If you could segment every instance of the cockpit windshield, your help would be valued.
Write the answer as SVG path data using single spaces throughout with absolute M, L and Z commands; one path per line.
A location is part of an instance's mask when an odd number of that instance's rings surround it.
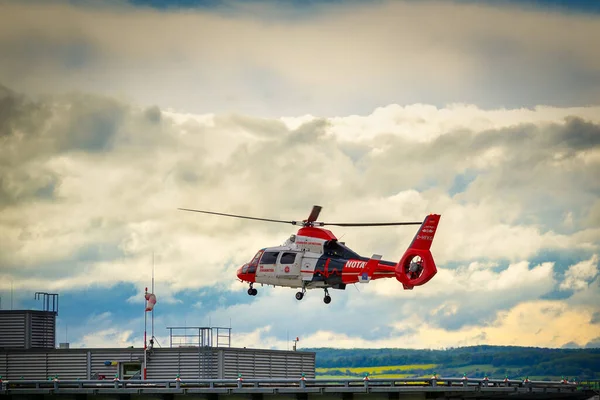
M 250 262 L 251 263 L 245 264 L 242 268 L 242 273 L 252 273 L 252 274 L 256 273 L 258 263 L 264 251 L 265 250 L 261 250 L 256 253 L 256 254 Z
M 257 266 L 260 259 L 264 251 L 265 250 L 259 250 L 253 258 L 249 264 L 255 266 Z

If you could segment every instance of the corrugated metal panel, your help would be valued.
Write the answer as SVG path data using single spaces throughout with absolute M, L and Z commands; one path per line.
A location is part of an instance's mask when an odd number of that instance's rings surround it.
M 0 348 L 25 348 L 25 314 L 13 313 L 0 313 Z
M 7 354 L 5 353 L 0 352 L 0 376 L 5 377 L 7 376 L 7 365 L 8 367 L 7 358 Z
M 218 350 L 210 348 L 204 348 L 199 351 L 198 356 L 198 360 L 199 378 L 204 379 L 215 379 L 219 378 L 218 371 L 219 371 L 218 358 Z
M 223 378 L 230 379 L 235 378 L 241 373 L 243 377 L 254 378 L 295 378 L 299 377 L 304 373 L 307 378 L 314 378 L 315 374 L 315 357 L 314 353 L 275 351 L 268 350 L 230 349 L 223 349 Z
M 43 352 L 18 352 L 12 353 L 8 352 L 7 357 L 8 368 L 7 375 L 8 379 L 13 380 L 22 378 L 26 379 L 47 379 L 49 375 L 46 368 L 47 355 Z
M 197 349 L 159 348 L 148 353 L 147 378 L 152 379 L 174 379 L 178 373 L 182 379 L 210 378 L 214 379 L 221 378 L 236 379 L 240 373 L 246 378 L 298 378 L 304 373 L 307 378 L 315 378 L 315 353 L 252 349 L 222 348 Z M 119 362 L 143 362 L 144 353 L 142 349 L 110 349 L 28 350 L 19 349 L 0 353 L 0 374 L 16 380 L 22 376 L 26 379 L 45 379 L 50 376 L 58 375 L 62 379 L 88 378 L 87 360 L 90 353 L 90 376 L 94 378 L 102 375 L 111 380 L 119 371 Z M 105 361 L 113 362 L 117 365 L 105 365 Z
M 50 376 L 56 375 L 61 379 L 87 379 L 87 356 L 86 352 L 49 352 L 47 356 L 47 370 Z
M 168 348 L 166 349 L 156 349 L 149 353 L 147 371 L 147 375 L 148 379 L 174 379 L 178 373 L 182 379 L 213 378 L 218 378 L 218 362 L 216 350 L 212 349 L 174 349 Z
M 91 353 L 91 373 L 92 377 L 99 375 L 103 375 L 110 379 L 119 373 L 118 366 L 118 362 L 138 362 L 143 361 L 144 355 L 143 349 L 125 349 L 121 351 L 117 349 L 90 349 Z M 105 361 L 117 362 L 117 365 L 105 365 Z
M 55 348 L 55 322 L 56 318 L 54 313 L 30 313 L 31 323 L 31 348 Z
M 56 315 L 54 312 L 31 310 L 0 310 L 0 348 L 18 348 L 22 349 L 35 348 L 44 348 L 53 349 L 55 346 L 55 329 Z
M 171 349 L 154 349 L 149 355 L 147 370 L 147 375 L 148 379 L 172 379 L 180 372 L 180 358 L 179 354 Z M 197 378 L 195 377 L 186 376 L 182 378 Z

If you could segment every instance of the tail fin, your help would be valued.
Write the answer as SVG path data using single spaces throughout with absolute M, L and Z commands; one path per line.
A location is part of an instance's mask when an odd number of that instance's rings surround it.
M 430 280 L 437 272 L 436 266 L 430 251 L 431 245 L 441 216 L 436 214 L 430 214 L 425 219 L 410 245 L 397 265 L 395 272 L 397 280 L 401 282 L 405 289 L 411 289 L 415 286 L 419 286 L 424 284 Z
M 378 265 L 380 260 L 381 260 L 382 256 L 377 254 L 373 254 L 371 258 L 367 262 L 364 267 L 362 272 L 359 274 L 358 278 L 360 283 L 368 283 L 372 278 L 374 272 Z

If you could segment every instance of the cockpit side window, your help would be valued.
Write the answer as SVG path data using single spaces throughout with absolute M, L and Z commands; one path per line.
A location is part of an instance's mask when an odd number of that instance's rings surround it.
M 289 252 L 284 252 L 281 257 L 280 264 L 292 264 L 295 262 L 296 254 L 297 253 Z
M 265 252 L 262 257 L 260 263 L 263 264 L 274 264 L 276 263 L 279 252 Z

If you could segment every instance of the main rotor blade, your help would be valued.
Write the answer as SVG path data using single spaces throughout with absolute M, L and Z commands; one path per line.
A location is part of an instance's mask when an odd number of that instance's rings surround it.
M 308 223 L 316 221 L 321 211 L 322 207 L 317 205 L 314 205 L 310 214 L 308 218 L 305 222 L 309 222 Z
M 216 215 L 234 217 L 238 218 L 254 220 L 270 222 L 285 223 L 286 223 L 294 225 L 300 224 L 296 221 L 289 221 L 269 219 L 253 217 L 238 215 L 221 213 L 199 210 L 194 209 L 178 208 L 179 210 L 195 212 Z
M 386 226 L 409 225 L 421 225 L 423 222 L 404 222 L 370 223 L 324 223 L 318 222 L 313 225 L 320 226 L 324 226 L 328 225 L 344 227 L 356 227 L 377 226 Z

